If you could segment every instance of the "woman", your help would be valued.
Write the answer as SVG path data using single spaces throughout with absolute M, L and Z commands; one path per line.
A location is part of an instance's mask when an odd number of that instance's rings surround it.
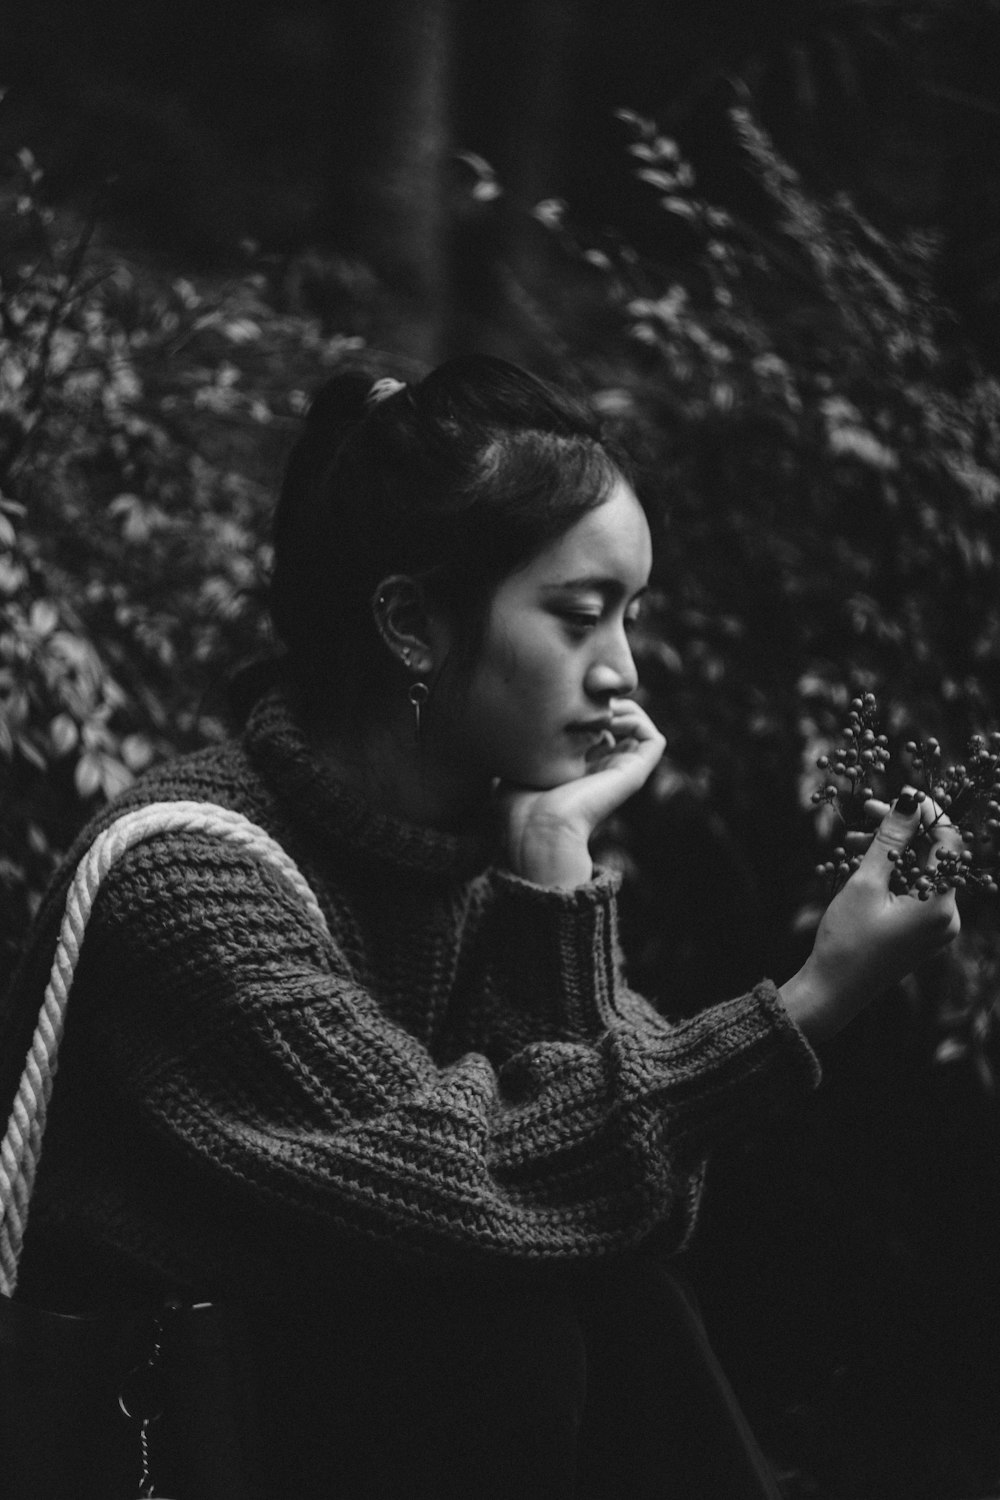
M 959 924 L 951 894 L 922 902 L 889 894 L 890 854 L 912 837 L 921 813 L 902 802 L 886 815 L 859 871 L 829 908 L 805 967 L 778 989 L 769 981 L 674 1028 L 625 986 L 616 936 L 614 876 L 591 864 L 593 829 L 648 780 L 665 742 L 633 696 L 637 681 L 628 636 L 650 574 L 650 529 L 623 462 L 578 404 L 503 362 L 473 357 L 448 363 L 414 386 L 342 374 L 320 393 L 290 464 L 276 519 L 271 615 L 283 650 L 279 684 L 257 702 L 240 737 L 151 773 L 83 834 L 72 859 L 123 809 L 172 798 L 219 802 L 261 824 L 296 861 L 320 901 L 333 941 L 324 939 L 287 885 L 253 854 L 202 834 L 174 834 L 137 846 L 111 871 L 98 897 L 79 968 L 20 1285 L 31 1295 L 69 1304 L 139 1297 L 215 1298 L 245 1315 L 258 1382 L 266 1496 L 730 1497 L 777 1493 L 687 1300 L 665 1265 L 694 1227 L 706 1151 L 727 1132 L 813 1087 L 819 1074 L 814 1050 L 886 986 L 952 937 Z M 18 989 L 36 1001 L 52 951 L 65 880 L 44 906 Z

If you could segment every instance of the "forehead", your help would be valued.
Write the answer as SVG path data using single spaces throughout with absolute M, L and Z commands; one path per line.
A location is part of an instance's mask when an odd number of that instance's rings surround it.
M 605 582 L 619 585 L 623 593 L 632 594 L 646 587 L 652 562 L 652 547 L 649 526 L 641 506 L 630 486 L 619 478 L 609 497 L 536 555 L 515 577 L 526 587 L 558 588 L 586 582 Z

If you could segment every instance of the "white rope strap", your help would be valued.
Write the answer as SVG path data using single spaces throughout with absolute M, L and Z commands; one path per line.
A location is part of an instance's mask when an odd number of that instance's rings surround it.
M 193 832 L 223 837 L 262 856 L 282 873 L 323 933 L 329 930 L 314 894 L 294 862 L 269 834 L 240 814 L 210 803 L 177 801 L 150 804 L 120 817 L 99 835 L 79 863 L 70 886 L 51 973 L 0 1153 L 0 1291 L 10 1296 L 16 1285 L 17 1271 L 57 1063 L 69 995 L 86 928 L 102 880 L 112 866 L 131 846 L 160 833 Z

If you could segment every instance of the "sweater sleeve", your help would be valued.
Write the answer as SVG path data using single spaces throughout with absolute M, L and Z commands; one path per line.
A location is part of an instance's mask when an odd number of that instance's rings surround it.
M 491 871 L 494 899 L 492 909 L 491 978 L 498 994 L 509 999 L 520 1013 L 547 1020 L 557 1035 L 592 1037 L 624 1021 L 659 1024 L 654 1009 L 627 987 L 618 936 L 616 899 L 621 877 L 616 873 L 599 869 L 592 881 L 568 891 L 535 885 L 497 867 Z
M 106 1066 L 151 1130 L 205 1173 L 238 1186 L 294 1223 L 305 1217 L 340 1235 L 401 1239 L 418 1250 L 540 1260 L 590 1257 L 625 1248 L 676 1218 L 678 1241 L 688 1229 L 688 1205 L 706 1146 L 735 1121 L 801 1093 L 817 1079 L 817 1061 L 769 983 L 674 1028 L 624 990 L 617 975 L 613 882 L 603 879 L 567 896 L 501 878 L 507 919 L 520 923 L 523 943 L 509 945 L 502 985 L 521 986 L 526 1003 L 554 1004 L 566 1020 L 558 1039 L 530 1041 L 498 1065 L 470 1049 L 442 1068 L 418 1040 L 386 1018 L 338 948 L 319 934 L 279 877 L 242 849 L 187 836 L 171 839 L 169 859 L 160 840 L 131 850 L 110 874 L 98 897 L 81 967 L 81 1025 L 88 1014 Z

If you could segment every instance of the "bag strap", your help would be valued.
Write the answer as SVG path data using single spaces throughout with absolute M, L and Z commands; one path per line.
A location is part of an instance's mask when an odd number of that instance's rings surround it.
M 270 835 L 243 815 L 209 802 L 173 801 L 153 803 L 125 814 L 101 832 L 79 862 L 70 885 L 51 972 L 30 1049 L 0 1151 L 0 1292 L 10 1296 L 14 1291 L 30 1200 L 39 1160 L 69 996 L 86 928 L 102 880 L 117 860 L 135 844 L 163 833 L 202 833 L 225 838 L 263 857 L 285 877 L 323 933 L 330 933 L 314 893 L 292 859 Z

